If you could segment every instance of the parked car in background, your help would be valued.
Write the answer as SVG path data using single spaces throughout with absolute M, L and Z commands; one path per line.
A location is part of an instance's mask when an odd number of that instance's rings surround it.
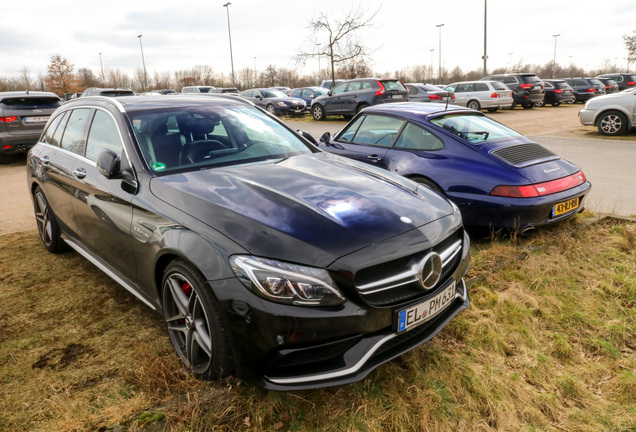
M 409 91 L 409 101 L 418 102 L 422 102 L 451 104 L 455 104 L 455 95 L 451 92 L 445 91 L 434 85 L 425 83 L 406 83 L 405 85 Z
M 52 113 L 62 105 L 62 101 L 56 94 L 49 92 L 27 91 L 12 91 L 8 92 L 0 92 L 0 163 L 6 162 L 6 156 L 25 153 L 36 143 Z
M 579 119 L 582 125 L 596 126 L 600 134 L 604 135 L 613 136 L 624 134 L 635 127 L 636 111 L 636 87 L 618 93 L 596 97 L 586 102 L 584 107 L 579 113 Z
M 186 86 L 181 89 L 181 93 L 183 94 L 198 93 L 210 93 L 216 88 L 213 86 Z
M 605 85 L 597 79 L 593 78 L 563 78 L 572 88 L 577 102 L 585 102 L 594 97 L 605 94 Z
M 297 115 L 304 114 L 306 110 L 306 103 L 301 99 L 289 97 L 279 90 L 268 88 L 262 88 L 258 89 L 251 89 L 241 92 L 240 95 L 255 104 L 265 109 L 270 113 L 276 115 Z
M 605 93 L 607 94 L 618 93 L 620 90 L 618 83 L 612 79 L 611 78 L 597 77 L 595 78 L 602 82 L 605 86 Z
M 602 74 L 596 77 L 599 78 L 611 78 L 617 83 L 619 87 L 619 91 L 621 91 L 635 87 L 636 87 L 636 75 L 628 73 L 608 73 L 606 74 Z
M 573 103 L 576 99 L 572 88 L 564 79 L 547 79 L 543 80 L 545 87 L 545 95 L 544 100 L 536 103 L 535 106 L 544 106 L 549 104 L 556 107 L 563 103 Z
M 541 102 L 544 98 L 545 93 L 543 81 L 534 73 L 512 73 L 506 74 L 492 75 L 484 77 L 480 80 L 489 81 L 493 80 L 502 82 L 513 91 L 514 103 L 512 108 L 520 105 L 525 109 L 530 109 L 534 107 L 536 103 Z
M 135 95 L 134 91 L 128 88 L 100 88 L 92 87 L 87 89 L 83 91 L 80 97 L 95 96 L 117 97 L 124 96 L 130 96 Z
M 320 87 L 323 87 L 329 90 L 342 83 L 346 81 L 347 80 L 341 79 L 337 79 L 333 80 L 329 79 L 327 80 L 323 80 L 320 85 Z
M 338 85 L 326 94 L 314 99 L 311 104 L 311 112 L 314 119 L 318 121 L 324 120 L 327 116 L 340 115 L 347 117 L 352 117 L 366 107 L 378 104 L 408 101 L 409 91 L 399 80 L 391 78 L 362 78 L 347 81 Z
M 227 88 L 214 88 L 211 92 L 211 93 L 230 94 L 234 95 L 238 95 L 241 93 L 240 92 L 237 88 L 233 87 L 229 87 Z
M 551 151 L 479 112 L 454 106 L 445 106 L 409 102 L 369 107 L 354 118 L 333 138 L 328 134 L 321 137 L 325 150 L 400 174 L 434 189 L 453 201 L 460 208 L 465 225 L 483 228 L 506 228 L 523 232 L 568 219 L 584 209 L 585 201 L 591 186 L 578 166 L 563 159 Z
M 328 89 L 321 87 L 303 87 L 291 90 L 290 96 L 304 100 L 307 106 L 308 112 L 311 108 L 311 104 L 313 100 L 317 97 L 324 95 L 328 92 Z
M 40 141 L 30 152 L 27 164 L 28 189 L 32 197 L 38 231 L 46 250 L 57 253 L 67 244 L 163 317 L 171 343 L 185 368 L 198 378 L 215 379 L 232 373 L 252 384 L 276 390 L 304 390 L 359 381 L 377 367 L 428 341 L 470 304 L 469 293 L 463 278 L 470 264 L 470 244 L 456 206 L 428 188 L 400 176 L 321 151 L 283 123 L 240 98 L 222 95 L 116 99 L 90 98 L 70 102 L 57 111 Z M 169 140 L 174 146 L 170 164 L 161 156 Z M 133 315 L 126 325 L 136 333 Z M 88 289 L 86 302 L 94 301 Z M 191 142 L 179 138 L 199 137 Z
M 497 81 L 467 81 L 465 82 L 452 83 L 445 87 L 445 91 L 453 92 L 455 96 L 455 104 L 461 106 L 465 106 L 471 109 L 476 110 L 486 109 L 490 112 L 495 112 L 500 108 L 510 109 L 514 103 L 512 92 L 505 84 Z

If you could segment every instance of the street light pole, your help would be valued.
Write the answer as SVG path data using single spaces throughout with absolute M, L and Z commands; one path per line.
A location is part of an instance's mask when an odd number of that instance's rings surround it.
M 104 75 L 102 59 L 102 54 L 100 51 L 99 55 L 100 61 L 101 74 L 102 82 L 102 86 L 104 83 Z
M 229 1 L 222 6 L 226 8 L 227 13 L 228 31 L 229 37 L 230 53 L 231 57 L 232 79 L 232 83 L 234 87 L 236 87 L 234 73 L 233 59 L 232 44 L 230 25 L 229 11 L 229 7 L 231 4 Z
M 317 55 L 318 59 L 318 81 L 321 81 L 321 74 L 320 57 L 320 43 L 319 43 L 314 44 L 318 47 L 317 51 L 318 51 Z
M 254 65 L 254 86 L 257 87 L 256 80 L 257 82 L 257 76 L 256 61 L 256 57 L 257 59 L 256 55 L 253 59 Z
M 142 62 L 144 70 L 144 79 L 143 90 L 144 92 L 147 88 L 147 75 L 145 62 L 143 50 L 142 39 L 142 34 L 138 35 L 138 36 L 140 44 L 141 54 L 142 58 Z
M 483 75 L 486 76 L 487 74 L 487 20 L 487 0 L 484 0 L 484 45 L 483 66 Z
M 553 59 L 552 76 L 553 80 L 555 78 L 556 60 L 557 39 L 560 35 L 561 34 L 556 34 L 552 36 L 555 38 L 554 55 Z
M 511 69 L 512 55 L 515 53 L 511 52 L 507 54 L 509 55 L 509 71 L 507 72 L 511 73 Z
M 442 60 L 441 39 L 441 29 L 444 25 L 445 24 L 440 24 L 435 26 L 440 29 L 439 30 L 439 71 L 438 76 L 439 84 L 442 84 Z
M 435 49 L 430 49 L 431 56 L 430 67 L 429 76 L 430 74 L 430 80 L 433 81 L 433 51 L 434 53 Z

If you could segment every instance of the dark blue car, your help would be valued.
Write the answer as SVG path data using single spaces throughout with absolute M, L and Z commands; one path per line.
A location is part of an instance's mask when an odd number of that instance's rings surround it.
M 320 146 L 327 151 L 368 163 L 425 184 L 454 201 L 461 210 L 465 225 L 476 227 L 510 228 L 525 232 L 536 227 L 564 220 L 583 210 L 585 199 L 592 187 L 579 167 L 522 135 L 478 112 L 460 107 L 415 103 L 396 103 L 370 107 L 359 114 L 333 138 L 327 133 L 320 138 L 327 146 Z
M 314 99 L 327 93 L 329 89 L 322 87 L 303 87 L 299 88 L 296 88 L 291 91 L 290 96 L 301 99 L 305 101 L 307 105 L 307 110 L 310 110 L 311 104 Z

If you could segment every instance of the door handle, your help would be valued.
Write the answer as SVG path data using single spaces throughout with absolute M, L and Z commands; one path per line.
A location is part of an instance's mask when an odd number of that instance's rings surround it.
M 79 179 L 84 179 L 86 176 L 86 170 L 83 168 L 78 168 L 73 171 L 74 176 Z
M 375 155 L 368 155 L 366 158 L 375 162 L 378 162 L 382 160 L 382 157 L 379 156 L 374 154 Z
M 48 156 L 45 156 L 41 158 L 40 161 L 42 165 L 48 165 L 50 161 Z

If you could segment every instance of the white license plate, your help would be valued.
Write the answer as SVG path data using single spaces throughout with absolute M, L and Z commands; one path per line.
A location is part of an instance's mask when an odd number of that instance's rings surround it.
M 397 100 L 402 99 L 403 96 L 401 95 L 392 95 L 392 99 L 396 99 Z
M 47 122 L 49 118 L 48 116 L 37 116 L 35 117 L 27 117 L 25 118 L 25 122 L 30 123 L 38 123 Z
M 400 332 L 411 329 L 431 319 L 450 305 L 456 297 L 456 283 L 452 282 L 450 285 L 437 295 L 425 301 L 398 312 L 398 326 L 397 331 Z

